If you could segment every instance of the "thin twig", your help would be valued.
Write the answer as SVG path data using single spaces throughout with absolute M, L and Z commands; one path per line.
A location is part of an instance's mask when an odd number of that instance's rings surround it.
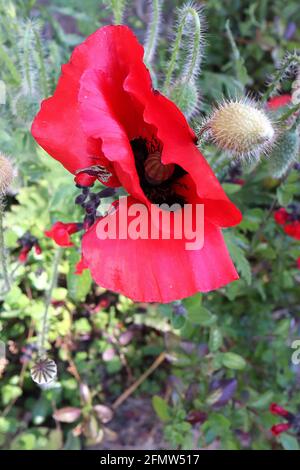
M 119 396 L 117 400 L 113 403 L 112 407 L 115 411 L 141 384 L 148 378 L 149 374 L 150 375 L 157 369 L 166 358 L 166 353 L 162 352 L 156 359 L 147 371 L 135 382 L 126 390 Z

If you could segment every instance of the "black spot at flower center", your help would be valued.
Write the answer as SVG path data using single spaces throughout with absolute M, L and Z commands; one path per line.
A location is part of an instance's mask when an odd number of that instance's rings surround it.
M 162 148 L 161 144 L 154 138 L 150 141 L 140 137 L 131 141 L 131 147 L 134 155 L 136 168 L 139 177 L 140 185 L 144 193 L 151 203 L 160 205 L 163 204 L 167 204 L 171 206 L 174 204 L 179 204 L 182 208 L 186 201 L 182 196 L 176 193 L 176 184 L 179 179 L 187 173 L 181 167 L 175 164 L 174 168 L 169 177 L 165 180 L 160 182 L 158 181 L 152 182 L 145 170 L 145 163 L 149 156 L 154 154 L 158 155 L 161 154 Z

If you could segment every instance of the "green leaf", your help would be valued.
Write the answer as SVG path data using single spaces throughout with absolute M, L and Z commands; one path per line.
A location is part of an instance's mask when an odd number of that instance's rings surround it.
M 239 184 L 229 183 L 223 183 L 222 186 L 224 190 L 228 195 L 233 194 L 241 190 L 242 188 L 243 187 Z
M 293 436 L 291 436 L 287 434 L 282 434 L 279 439 L 282 445 L 285 450 L 300 450 L 299 444 L 297 438 Z
M 241 275 L 245 280 L 248 285 L 250 285 L 252 280 L 251 266 L 246 257 L 243 249 L 237 244 L 237 240 L 229 233 L 225 233 L 225 237 L 226 243 L 233 261 Z
M 84 270 L 81 275 L 75 274 L 76 266 L 77 262 L 80 260 L 80 256 L 77 252 L 75 248 L 70 252 L 69 263 L 69 271 L 67 277 L 67 283 L 68 291 L 70 298 L 76 301 L 84 301 L 88 293 L 90 292 L 92 284 L 92 279 L 89 270 Z
M 227 353 L 222 353 L 221 357 L 222 363 L 226 368 L 232 369 L 241 370 L 245 368 L 246 364 L 246 362 L 243 357 L 235 353 L 229 352 L 225 352 Z
M 221 346 L 223 341 L 221 329 L 213 327 L 210 331 L 209 342 L 209 350 L 212 352 L 216 352 Z
M 161 421 L 166 422 L 170 420 L 171 419 L 169 407 L 165 400 L 156 394 L 152 399 L 152 404 L 155 411 L 157 415 L 160 419 Z
M 261 395 L 259 395 L 259 398 L 252 400 L 254 401 L 249 401 L 249 406 L 253 407 L 252 408 L 262 409 L 266 408 L 272 401 L 274 396 L 273 390 L 272 392 L 271 390 L 266 392 Z
M 210 326 L 216 321 L 216 316 L 211 313 L 210 311 L 205 308 L 201 306 L 200 307 L 192 309 L 192 310 L 188 312 L 188 317 L 191 322 L 197 325 L 200 325 L 205 327 Z

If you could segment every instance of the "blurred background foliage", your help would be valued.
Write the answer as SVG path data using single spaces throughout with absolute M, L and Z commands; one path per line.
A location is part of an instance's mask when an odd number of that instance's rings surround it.
M 267 162 L 242 169 L 243 186 L 230 179 L 231 165 L 210 145 L 206 145 L 205 154 L 224 184 L 226 191 L 243 212 L 244 220 L 235 230 L 226 230 L 226 240 L 241 276 L 240 280 L 219 291 L 186 299 L 182 304 L 158 305 L 141 305 L 95 286 L 87 272 L 80 277 L 73 274 L 79 255 L 78 248 L 64 249 L 59 267 L 58 282 L 51 295 L 48 353 L 58 365 L 58 379 L 53 386 L 40 389 L 30 378 L 30 368 L 36 355 L 36 337 L 51 279 L 56 248 L 43 234 L 58 219 L 66 222 L 79 219 L 81 215 L 73 200 L 79 193 L 70 174 L 38 148 L 30 134 L 30 124 L 43 98 L 52 93 L 63 63 L 67 61 L 73 47 L 102 25 L 112 23 L 111 2 L 103 0 L 0 1 L 0 44 L 1 90 L 6 92 L 6 100 L 0 106 L 0 150 L 10 156 L 16 170 L 15 182 L 7 198 L 5 216 L 5 241 L 10 257 L 9 269 L 13 276 L 11 290 L 1 297 L 0 338 L 7 346 L 6 357 L 0 364 L 0 447 L 6 449 L 25 449 L 142 448 L 300 449 L 297 439 L 291 432 L 275 439 L 268 430 L 277 421 L 267 409 L 274 400 L 295 413 L 299 408 L 300 367 L 291 363 L 292 342 L 300 337 L 299 271 L 296 261 L 300 254 L 300 244 L 283 233 L 273 220 L 272 209 L 299 201 L 299 172 L 294 168 L 283 183 L 273 179 Z M 286 53 L 300 48 L 300 10 L 297 0 L 208 0 L 201 3 L 205 8 L 206 26 L 204 62 L 195 86 L 200 95 L 200 114 L 194 116 L 192 123 L 197 126 L 213 104 L 224 96 L 235 96 L 245 90 L 255 97 L 266 91 L 266 83 Z M 152 72 L 158 87 L 162 84 L 168 64 L 170 39 L 176 20 L 176 8 L 184 2 L 166 0 L 164 6 L 158 46 Z M 123 21 L 133 28 L 140 40 L 144 41 L 149 8 L 146 1 L 128 1 Z M 42 254 L 31 254 L 25 265 L 18 262 L 18 239 L 28 231 L 37 238 L 42 249 Z M 289 74 L 281 84 L 280 92 L 290 92 L 292 78 Z M 122 394 L 139 379 L 141 383 L 124 401 Z M 234 51 L 228 37 L 228 24 L 236 45 Z

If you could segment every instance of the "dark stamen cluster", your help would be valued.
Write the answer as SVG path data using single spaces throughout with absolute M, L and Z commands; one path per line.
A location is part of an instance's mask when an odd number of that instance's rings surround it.
M 157 151 L 161 151 L 161 147 L 155 138 L 150 142 L 145 139 L 140 137 L 131 141 L 131 147 L 134 155 L 136 168 L 138 174 L 141 187 L 147 198 L 154 204 L 167 204 L 171 206 L 174 204 L 179 204 L 182 208 L 186 201 L 182 196 L 176 193 L 175 184 L 186 172 L 179 166 L 175 164 L 175 169 L 171 177 L 166 181 L 154 186 L 147 179 L 145 173 L 145 162 L 150 153 Z
M 114 196 L 116 192 L 114 188 L 108 187 L 104 189 L 97 193 L 92 192 L 90 187 L 81 187 L 81 194 L 78 195 L 75 200 L 75 204 L 80 205 L 84 209 L 85 213 L 83 224 L 83 228 L 86 230 L 92 226 L 96 220 L 98 207 L 101 203 L 101 199 L 108 198 Z

